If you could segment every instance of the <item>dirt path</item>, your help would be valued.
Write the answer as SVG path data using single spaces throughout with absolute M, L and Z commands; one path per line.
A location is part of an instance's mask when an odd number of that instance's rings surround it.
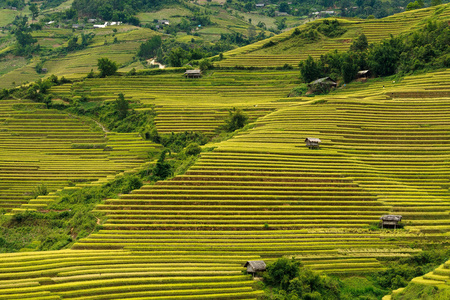
M 159 67 L 159 69 L 165 69 L 165 65 L 159 64 L 161 63 L 156 62 L 154 58 L 147 60 L 147 63 L 151 65 L 158 65 Z

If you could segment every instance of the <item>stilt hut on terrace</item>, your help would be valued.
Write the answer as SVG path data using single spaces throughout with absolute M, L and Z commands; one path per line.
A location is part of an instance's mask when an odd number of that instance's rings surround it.
M 266 265 L 264 261 L 262 260 L 257 260 L 253 261 L 247 261 L 244 266 L 245 267 L 247 268 L 247 272 L 252 274 L 254 275 L 258 272 L 262 272 L 266 270 Z
M 314 148 L 319 148 L 319 143 L 321 143 L 321 140 L 318 138 L 314 138 L 308 137 L 305 139 L 306 145 L 307 147 L 311 149 Z
M 333 88 L 335 88 L 337 87 L 337 83 L 329 77 L 325 77 L 316 80 L 309 83 L 308 86 L 310 92 L 325 92 L 329 91 Z
M 380 219 L 382 223 L 382 228 L 387 227 L 394 226 L 394 230 L 397 227 L 399 222 L 401 221 L 402 217 L 401 215 L 383 215 Z
M 201 70 L 186 70 L 186 72 L 184 74 L 185 77 L 188 78 L 200 78 L 201 76 Z

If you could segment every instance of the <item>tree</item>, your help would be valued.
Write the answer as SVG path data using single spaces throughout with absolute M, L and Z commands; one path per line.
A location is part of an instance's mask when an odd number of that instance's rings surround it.
M 280 20 L 275 21 L 275 23 L 277 26 L 278 30 L 284 30 L 282 29 L 286 28 L 286 18 L 283 18 Z
M 32 16 L 32 20 L 36 20 L 36 19 L 39 14 L 39 9 L 36 3 L 33 3 L 29 5 L 29 8 L 31 12 Z
M 413 10 L 422 8 L 423 6 L 422 7 L 418 1 L 413 1 L 415 2 L 411 2 L 407 4 L 406 8 L 407 12 L 409 10 Z
M 161 36 L 158 35 L 153 37 L 149 40 L 141 44 L 139 48 L 138 55 L 139 57 L 146 58 L 155 57 L 162 44 Z
M 178 47 L 176 48 L 171 50 L 168 56 L 168 61 L 171 67 L 181 67 L 184 63 L 187 55 L 186 51 L 181 48 L 182 47 Z
M 202 59 L 199 63 L 199 67 L 201 71 L 205 71 L 209 69 L 209 67 L 210 69 L 212 65 L 211 62 L 207 59 Z
M 314 60 L 311 56 L 307 56 L 309 57 L 304 61 L 300 62 L 299 65 L 301 76 L 304 82 L 308 83 L 312 81 L 321 77 L 322 75 L 322 69 L 320 65 L 314 61 Z
M 350 47 L 350 50 L 353 51 L 363 51 L 367 49 L 368 45 L 367 37 L 362 33 L 353 43 Z
M 442 1 L 440 0 L 431 0 L 431 6 L 434 6 L 442 4 Z
M 117 64 L 107 58 L 100 58 L 99 60 L 98 58 L 98 63 L 97 65 L 100 72 L 100 77 L 111 76 L 109 75 L 114 75 L 118 68 Z
M 342 59 L 342 65 L 341 70 L 345 84 L 350 82 L 354 79 L 356 74 L 358 70 L 358 65 L 353 61 L 352 56 L 347 53 L 344 53 Z
M 165 161 L 165 157 L 167 153 L 171 153 L 168 149 L 164 149 L 161 153 L 155 166 L 152 171 L 153 175 L 154 176 L 156 180 L 163 180 L 173 174 L 172 167 L 169 163 Z
M 279 287 L 286 290 L 289 286 L 289 282 L 297 276 L 298 276 L 299 268 L 301 264 L 300 261 L 296 261 L 294 258 L 290 260 L 290 259 L 284 257 L 279 259 L 273 263 L 267 266 L 266 274 L 265 272 L 264 276 L 264 280 L 266 283 L 275 287 Z
M 395 74 L 398 64 L 400 58 L 400 54 L 402 51 L 403 45 L 400 39 L 394 38 L 391 35 L 391 39 L 388 40 L 374 46 L 371 50 L 368 56 L 368 63 L 370 68 L 376 75 L 381 76 L 387 76 Z
M 248 117 L 239 109 L 233 108 L 233 109 L 229 111 L 229 115 L 227 120 L 226 121 L 225 128 L 228 132 L 232 132 L 243 127 L 247 123 L 248 119 Z
M 283 2 L 282 3 L 281 2 L 279 6 L 279 10 L 280 12 L 284 12 L 289 13 L 290 12 L 290 8 L 288 3 L 284 2 Z
M 127 115 L 128 114 L 129 104 L 127 100 L 126 101 L 123 93 L 120 93 L 117 98 L 115 103 L 117 111 L 118 111 L 118 115 L 120 119 L 124 119 Z

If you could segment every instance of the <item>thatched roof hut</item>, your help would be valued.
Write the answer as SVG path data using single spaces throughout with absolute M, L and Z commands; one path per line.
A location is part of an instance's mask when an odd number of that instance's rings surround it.
M 190 78 L 200 78 L 202 74 L 201 75 L 201 70 L 197 70 L 197 69 L 195 70 L 186 70 L 186 72 L 184 74 L 185 77 Z
M 321 143 L 321 140 L 318 138 L 307 137 L 305 140 L 306 144 L 307 147 L 311 149 L 312 148 L 318 148 L 320 143 Z
M 384 215 L 380 217 L 380 219 L 382 222 L 382 228 L 386 227 L 387 226 L 394 226 L 395 229 L 397 227 L 399 222 L 401 221 L 402 217 L 401 215 Z
M 245 267 L 247 267 L 247 272 L 255 274 L 253 273 L 264 271 L 266 270 L 266 265 L 264 261 L 262 260 L 255 260 L 253 261 L 247 261 L 244 266 Z
M 324 78 L 320 78 L 309 83 L 308 86 L 310 92 L 314 92 L 318 91 L 323 92 L 331 90 L 332 88 L 336 88 L 338 83 L 329 77 L 322 77 Z

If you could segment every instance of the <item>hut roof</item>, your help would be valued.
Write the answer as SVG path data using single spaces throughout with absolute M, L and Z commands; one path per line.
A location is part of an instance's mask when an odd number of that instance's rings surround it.
M 309 83 L 310 87 L 312 85 L 322 84 L 333 85 L 337 85 L 337 84 L 334 80 L 329 77 L 322 77 L 324 78 L 320 78 Z
M 249 265 L 254 269 L 252 270 L 259 271 L 265 271 L 266 269 L 266 265 L 264 261 L 262 260 L 256 260 L 252 261 L 247 261 L 244 266 L 245 267 L 247 267 Z
M 400 215 L 382 215 L 384 216 L 380 217 L 380 220 L 385 221 L 391 221 L 400 222 L 402 218 L 402 216 Z
M 361 70 L 360 72 L 359 70 L 357 74 L 360 75 L 365 75 L 371 72 L 369 71 L 371 70 Z
M 185 74 L 201 74 L 201 70 L 187 70 L 186 69 Z
M 305 143 L 307 141 L 321 143 L 321 140 L 318 138 L 314 138 L 308 137 L 305 139 Z

